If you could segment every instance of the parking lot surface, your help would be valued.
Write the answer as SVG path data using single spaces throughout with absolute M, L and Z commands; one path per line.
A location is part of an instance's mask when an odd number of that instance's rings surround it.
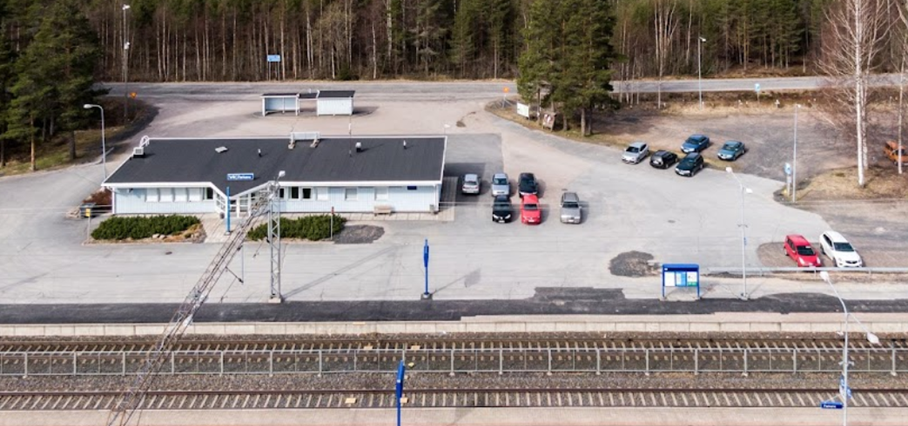
M 740 196 L 738 183 L 724 171 L 708 169 L 691 178 L 678 177 L 671 171 L 621 163 L 619 149 L 563 140 L 496 117 L 483 111 L 486 101 L 495 97 L 489 86 L 448 94 L 443 91 L 424 93 L 412 88 L 382 96 L 383 84 L 357 104 L 357 113 L 353 118 L 257 114 L 260 102 L 254 93 L 206 97 L 204 84 L 179 96 L 148 96 L 161 113 L 143 134 L 162 137 L 282 135 L 294 131 L 318 131 L 324 134 L 397 134 L 449 134 L 446 175 L 479 174 L 484 184 L 480 196 L 457 195 L 454 222 L 391 221 L 350 223 L 382 227 L 381 237 L 370 244 L 285 243 L 281 291 L 289 302 L 418 300 L 423 284 L 422 246 L 425 239 L 432 246 L 428 285 L 436 301 L 523 300 L 538 297 L 540 288 L 616 290 L 627 299 L 658 299 L 662 294 L 658 275 L 631 277 L 613 275 L 609 270 L 611 259 L 632 251 L 650 255 L 655 263 L 697 263 L 704 267 L 739 267 L 741 263 Z M 183 299 L 218 250 L 217 244 L 83 244 L 89 222 L 66 216 L 101 180 L 100 165 L 86 165 L 28 176 L 0 179 L 0 191 L 5 197 L 0 210 L 0 296 L 5 303 L 176 303 Z M 789 232 L 817 236 L 831 226 L 818 214 L 777 204 L 772 195 L 781 182 L 744 173 L 738 176 L 754 192 L 745 197 L 747 235 L 746 262 L 759 267 L 758 246 L 779 241 Z M 534 172 L 539 180 L 544 221 L 537 226 L 492 223 L 488 187 L 492 173 L 506 171 L 514 185 L 520 172 Z M 237 256 L 213 293 L 208 303 L 259 303 L 269 298 L 267 246 L 248 242 L 242 264 Z M 749 291 L 754 298 L 795 293 L 828 293 L 823 281 L 751 277 Z M 908 297 L 908 285 L 899 283 L 873 284 L 838 282 L 843 297 L 864 300 L 882 300 Z M 559 224 L 557 201 L 564 190 L 577 191 L 584 207 L 582 225 Z M 703 298 L 735 299 L 741 290 L 740 279 L 708 278 L 703 281 Z M 694 300 L 691 290 L 673 289 L 668 300 Z M 567 292 L 564 298 L 583 299 L 583 294 Z M 122 158 L 109 159 L 112 169 Z M 358 309 L 355 303 L 341 309 Z M 245 275 L 244 284 L 234 277 Z

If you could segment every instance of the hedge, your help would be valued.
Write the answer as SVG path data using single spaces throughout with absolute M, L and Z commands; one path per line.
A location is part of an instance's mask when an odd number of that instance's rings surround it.
M 156 234 L 171 235 L 178 234 L 187 230 L 192 226 L 200 223 L 199 218 L 191 216 L 170 215 L 168 216 L 130 217 L 113 217 L 104 221 L 91 233 L 93 239 L 100 240 L 122 240 L 130 238 L 136 240 L 152 237 Z
M 280 238 L 288 238 L 304 239 L 315 241 L 326 239 L 331 236 L 331 215 L 306 216 L 294 220 L 283 218 L 280 219 Z M 266 239 L 268 231 L 267 222 L 256 227 L 247 234 L 248 239 L 256 241 Z M 337 234 L 343 229 L 346 219 L 340 216 L 335 215 L 333 222 L 334 228 L 333 233 Z

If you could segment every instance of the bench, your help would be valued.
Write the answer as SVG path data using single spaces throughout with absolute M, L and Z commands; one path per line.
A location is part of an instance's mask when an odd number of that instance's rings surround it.
M 374 216 L 375 215 L 388 215 L 392 214 L 393 210 L 392 206 L 388 205 L 375 205 L 373 209 Z

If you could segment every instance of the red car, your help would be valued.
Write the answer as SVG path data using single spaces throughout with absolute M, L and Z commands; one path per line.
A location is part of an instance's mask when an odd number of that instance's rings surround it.
M 787 256 L 795 260 L 799 267 L 821 267 L 822 263 L 817 253 L 806 239 L 800 235 L 787 235 L 784 244 L 784 251 Z
M 531 194 L 523 195 L 521 202 L 521 221 L 526 224 L 537 224 L 541 223 L 541 211 L 538 202 L 538 196 Z

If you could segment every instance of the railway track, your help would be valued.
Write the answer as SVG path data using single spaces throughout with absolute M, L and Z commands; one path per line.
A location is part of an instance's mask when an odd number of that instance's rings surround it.
M 411 389 L 405 391 L 403 406 L 417 408 L 448 407 L 738 407 L 789 408 L 796 407 L 816 407 L 821 401 L 830 400 L 837 393 L 837 389 L 611 389 L 585 388 L 581 389 Z M 351 389 L 347 390 L 227 391 L 149 391 L 139 409 L 146 410 L 281 409 L 303 409 L 394 408 L 395 402 L 394 390 L 374 390 Z M 111 410 L 120 394 L 115 392 L 0 392 L 0 411 Z M 856 407 L 908 407 L 908 389 L 877 389 L 855 391 L 849 405 Z
M 569 336 L 533 335 L 516 337 L 495 335 L 491 336 L 458 335 L 436 336 L 375 337 L 365 336 L 288 336 L 262 337 L 226 336 L 217 339 L 185 337 L 173 348 L 178 351 L 201 351 L 254 350 L 313 351 L 317 350 L 344 351 L 355 351 L 365 349 L 404 350 L 415 347 L 438 350 L 503 348 L 586 349 L 606 348 L 639 349 L 690 348 L 710 349 L 763 348 L 787 348 L 812 349 L 841 348 L 842 339 L 823 337 L 769 338 L 737 336 L 706 338 L 624 337 L 603 338 L 601 334 L 574 334 Z M 54 340 L 11 340 L 0 340 L 0 353 L 43 352 L 138 352 L 150 350 L 157 341 L 151 339 L 121 340 L 89 339 Z M 882 340 L 882 347 L 908 348 L 908 338 L 892 338 Z M 860 339 L 854 339 L 852 347 L 875 347 Z

